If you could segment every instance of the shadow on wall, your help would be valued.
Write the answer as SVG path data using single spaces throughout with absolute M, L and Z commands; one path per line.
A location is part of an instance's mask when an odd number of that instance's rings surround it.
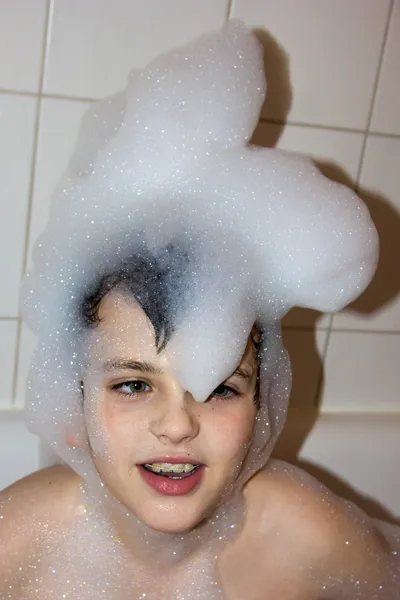
M 291 108 L 293 95 L 290 80 L 289 58 L 286 52 L 268 31 L 260 29 L 255 29 L 254 32 L 264 49 L 264 68 L 267 84 L 267 92 L 265 101 L 261 111 L 261 120 L 266 120 L 277 123 L 277 126 L 266 141 L 265 146 L 272 147 L 276 145 L 284 128 L 284 123 Z
M 322 364 L 315 343 L 315 325 L 321 314 L 316 311 L 296 308 L 283 321 L 283 328 L 286 324 L 295 322 L 297 328 L 303 328 L 300 345 L 298 336 L 290 336 L 284 329 L 284 342 L 290 354 L 293 366 L 293 384 L 291 404 L 304 406 L 304 417 L 300 427 L 293 428 L 285 427 L 273 456 L 275 456 L 297 465 L 316 477 L 340 496 L 355 503 L 373 517 L 394 522 L 393 516 L 379 503 L 357 492 L 341 479 L 327 470 L 308 462 L 298 459 L 298 455 L 307 437 L 314 426 L 319 414 L 324 382 Z M 369 209 L 380 238 L 380 259 L 375 277 L 366 291 L 345 310 L 356 314 L 372 314 L 393 300 L 400 293 L 400 276 L 397 259 L 400 255 L 400 216 L 385 198 L 360 188 L 356 190 Z M 255 34 L 264 47 L 264 59 L 267 82 L 267 97 L 262 110 L 262 121 L 276 124 L 274 126 L 256 130 L 253 136 L 259 146 L 273 147 L 277 144 L 284 128 L 286 119 L 292 103 L 292 91 L 289 72 L 289 60 L 285 51 L 271 35 L 264 30 L 255 30 Z M 344 170 L 332 163 L 315 161 L 317 165 L 324 174 L 331 179 L 354 188 L 354 184 Z M 316 372 L 318 382 L 313 388 L 310 383 L 316 381 Z

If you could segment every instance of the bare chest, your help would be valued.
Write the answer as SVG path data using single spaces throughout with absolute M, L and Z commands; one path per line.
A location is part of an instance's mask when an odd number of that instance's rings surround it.
M 250 539 L 245 538 L 229 545 L 218 556 L 211 550 L 203 550 L 182 565 L 166 569 L 144 567 L 134 563 L 115 550 L 105 553 L 104 548 L 86 547 L 75 548 L 75 554 L 67 543 L 64 548 L 54 548 L 48 553 L 32 559 L 22 570 L 18 579 L 6 595 L 0 595 L 0 599 L 21 600 L 51 600 L 62 598 L 68 600 L 98 600 L 102 598 L 109 600 L 297 600 L 319 600 L 319 597 L 306 578 L 299 575 L 296 570 L 281 566 L 277 560 L 266 561 L 261 554 L 261 546 Z

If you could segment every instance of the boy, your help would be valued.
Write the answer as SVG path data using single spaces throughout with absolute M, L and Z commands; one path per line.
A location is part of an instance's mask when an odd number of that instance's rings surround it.
M 225 30 L 160 59 L 135 76 L 125 93 L 92 109 L 67 178 L 54 202 L 48 227 L 36 247 L 34 268 L 23 284 L 24 315 L 40 338 L 28 386 L 28 412 L 31 424 L 67 465 L 39 471 L 2 492 L 0 503 L 1 598 L 152 599 L 200 598 L 305 600 L 374 599 L 396 600 L 398 593 L 397 530 L 374 522 L 300 470 L 269 458 L 284 421 L 290 386 L 290 366 L 280 338 L 279 320 L 293 303 L 334 311 L 357 295 L 372 277 L 376 261 L 376 233 L 365 208 L 350 192 L 323 179 L 308 162 L 270 150 L 259 151 L 246 147 L 264 98 L 260 50 L 254 38 L 240 24 L 230 24 Z
M 104 598 L 194 598 L 261 599 L 270 598 L 307 600 L 329 598 L 396 599 L 399 589 L 392 574 L 394 549 L 372 521 L 359 510 L 341 500 L 308 475 L 287 464 L 271 460 L 242 486 L 238 485 L 251 444 L 260 401 L 258 388 L 260 331 L 254 326 L 236 370 L 220 384 L 204 403 L 197 403 L 175 377 L 167 354 L 168 342 L 160 352 L 155 338 L 170 335 L 166 313 L 154 327 L 146 315 L 157 312 L 151 301 L 145 303 L 146 313 L 132 294 L 142 279 L 139 269 L 105 278 L 83 306 L 86 326 L 87 359 L 81 385 L 88 434 L 82 438 L 70 432 L 67 441 L 72 446 L 87 446 L 103 484 L 124 509 L 124 514 L 111 502 L 96 513 L 89 503 L 99 501 L 91 497 L 82 478 L 68 466 L 54 466 L 29 476 L 1 493 L 1 598 L 94 598 L 102 589 Z M 93 540 L 93 532 L 105 521 L 109 527 Z M 156 287 L 163 290 L 162 275 L 160 271 Z M 138 518 L 126 520 L 125 511 Z

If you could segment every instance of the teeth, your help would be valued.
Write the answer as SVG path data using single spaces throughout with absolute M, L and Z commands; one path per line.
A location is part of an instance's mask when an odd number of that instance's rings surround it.
M 163 472 L 170 473 L 168 472 L 177 473 L 189 473 L 194 470 L 198 466 L 193 464 L 185 463 L 176 464 L 168 463 L 154 463 L 150 464 L 146 463 L 145 467 L 149 468 L 157 473 Z

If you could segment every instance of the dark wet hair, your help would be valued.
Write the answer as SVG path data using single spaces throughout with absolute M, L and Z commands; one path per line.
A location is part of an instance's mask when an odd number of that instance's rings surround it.
M 188 252 L 177 244 L 171 243 L 160 253 L 156 256 L 142 248 L 136 253 L 123 259 L 111 273 L 104 273 L 95 281 L 90 290 L 83 299 L 81 306 L 81 315 L 85 327 L 94 327 L 100 322 L 99 311 L 101 303 L 107 294 L 116 289 L 127 292 L 134 297 L 152 324 L 155 334 L 156 347 L 159 352 L 166 346 L 176 326 L 180 316 L 179 308 L 183 306 L 183 301 L 189 287 L 189 259 Z
M 121 260 L 117 268 L 110 273 L 104 273 L 98 277 L 84 297 L 81 303 L 81 316 L 84 326 L 90 328 L 95 327 L 100 321 L 99 312 L 102 300 L 112 291 L 117 289 L 132 295 L 139 304 L 153 326 L 157 351 L 161 352 L 165 347 L 173 334 L 181 315 L 179 309 L 182 305 L 182 301 L 188 294 L 191 273 L 189 269 L 190 261 L 188 252 L 177 244 L 170 243 L 159 256 L 155 256 L 149 252 L 141 251 Z M 258 370 L 256 387 L 254 397 L 254 403 L 259 407 L 260 350 L 262 343 L 262 328 L 256 325 L 260 333 L 259 339 L 251 338 L 255 350 L 258 358 Z
M 261 363 L 261 349 L 264 337 L 264 332 L 260 325 L 257 322 L 255 325 L 259 333 L 259 339 L 255 339 L 251 334 L 251 340 L 256 353 L 257 359 L 257 376 L 255 390 L 254 392 L 253 401 L 258 410 L 260 407 L 260 385 Z

